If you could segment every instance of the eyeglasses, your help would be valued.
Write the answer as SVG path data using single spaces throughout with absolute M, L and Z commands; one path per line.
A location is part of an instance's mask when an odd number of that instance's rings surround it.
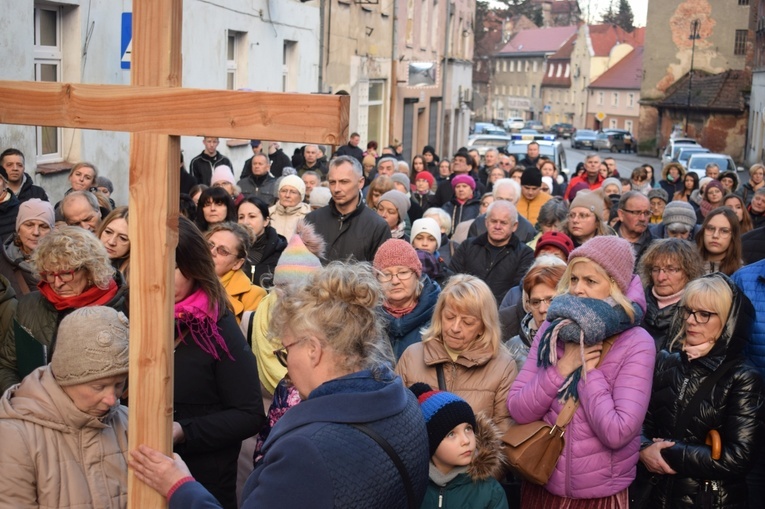
M 533 308 L 536 309 L 540 307 L 542 303 L 546 303 L 549 306 L 554 298 L 554 296 L 551 296 L 546 298 L 540 299 L 528 299 L 527 302 L 528 305 Z
M 624 209 L 620 209 L 624 212 L 630 214 L 634 216 L 642 217 L 646 218 L 650 217 L 651 213 L 650 210 L 644 211 L 640 211 Z
M 688 320 L 689 316 L 693 316 L 695 321 L 699 324 L 704 324 L 708 323 L 710 319 L 713 315 L 717 315 L 718 313 L 701 310 L 692 310 L 687 307 L 683 307 L 683 314 L 684 320 Z
M 210 242 L 211 243 L 208 243 L 209 248 L 213 254 L 216 254 L 222 256 L 237 256 L 233 253 L 229 251 L 223 246 L 217 246 L 214 244 Z
M 662 272 L 669 276 L 674 276 L 682 271 L 682 269 L 675 267 L 667 267 L 663 268 L 659 267 L 652 267 L 651 272 L 652 276 L 658 276 Z
M 298 344 L 305 340 L 304 339 L 300 339 L 289 345 L 284 345 L 283 347 L 273 351 L 273 354 L 279 362 L 283 367 L 287 367 L 287 361 L 289 349 Z
M 717 228 L 708 224 L 704 229 L 706 234 L 713 235 L 717 234 L 721 237 L 727 237 L 731 235 L 732 231 L 730 228 L 725 227 L 721 228 Z
M 583 213 L 573 213 L 573 212 L 568 214 L 568 219 L 571 220 L 579 219 L 580 220 L 585 220 L 595 216 L 593 215 L 595 214 Z
M 66 283 L 71 282 L 74 278 L 75 273 L 81 269 L 73 269 L 73 270 L 57 272 L 41 272 L 40 277 L 50 284 L 54 283 L 56 278 L 58 277 L 60 281 Z
M 377 272 L 377 277 L 378 281 L 383 282 L 390 282 L 394 276 L 398 278 L 399 281 L 406 281 L 410 279 L 414 275 L 414 271 L 409 270 L 406 270 L 393 274 L 382 272 Z

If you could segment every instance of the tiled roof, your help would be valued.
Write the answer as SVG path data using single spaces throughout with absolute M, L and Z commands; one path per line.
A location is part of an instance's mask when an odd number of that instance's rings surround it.
M 612 48 L 616 45 L 622 43 L 626 43 L 635 46 L 642 46 L 644 37 L 644 29 L 637 29 L 632 33 L 628 33 L 616 25 L 604 24 L 599 25 L 591 25 L 588 27 L 591 46 L 595 56 L 603 57 L 609 55 Z
M 547 58 L 547 69 L 543 78 L 542 86 L 563 87 L 570 87 L 571 83 L 570 72 L 570 58 L 574 48 L 575 42 L 578 34 L 574 33 L 561 47 L 556 53 Z M 569 74 L 566 73 L 567 66 L 569 66 Z
M 577 30 L 578 26 L 567 26 L 565 27 L 555 27 L 526 30 L 521 31 L 512 38 L 498 54 L 501 56 L 520 56 L 526 54 L 536 54 L 555 53 Z
M 751 77 L 748 73 L 737 70 L 729 70 L 722 73 L 711 75 L 701 71 L 694 71 L 691 91 L 690 104 L 693 109 L 739 112 L 745 111 L 746 105 L 744 96 L 746 91 L 751 89 Z M 686 74 L 669 88 L 664 99 L 649 103 L 658 107 L 669 108 L 688 108 L 688 97 L 689 75 Z
M 589 88 L 604 89 L 617 89 L 640 90 L 641 86 L 643 64 L 643 46 L 636 48 L 600 76 L 589 85 Z

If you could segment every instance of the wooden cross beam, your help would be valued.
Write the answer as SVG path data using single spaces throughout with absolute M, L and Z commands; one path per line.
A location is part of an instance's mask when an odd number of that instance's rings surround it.
M 266 139 L 336 145 L 344 144 L 348 134 L 349 96 L 335 96 L 181 89 L 181 46 L 182 0 L 133 0 L 133 44 L 131 86 L 42 83 L 0 81 L 0 123 L 94 129 L 131 132 L 129 205 L 131 250 L 130 297 L 130 405 L 129 443 L 132 449 L 143 442 L 170 455 L 172 451 L 171 428 L 173 409 L 173 308 L 175 255 L 179 194 L 180 135 Z M 164 498 L 136 479 L 130 471 L 129 480 L 129 509 L 151 509 L 165 506 Z

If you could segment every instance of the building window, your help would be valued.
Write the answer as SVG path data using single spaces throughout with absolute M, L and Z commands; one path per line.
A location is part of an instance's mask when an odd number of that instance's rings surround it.
M 597 99 L 597 105 L 603 105 L 604 103 L 604 93 L 602 92 L 598 92 Z
M 617 119 L 614 119 L 612 117 L 609 121 L 609 128 L 612 129 L 617 129 L 618 127 L 618 123 Z
M 495 86 L 495 90 L 494 91 L 495 95 L 500 95 L 500 90 L 499 86 Z
M 500 72 L 501 68 L 501 62 L 498 60 L 496 63 L 496 72 Z
M 226 64 L 227 72 L 226 89 L 233 90 L 246 86 L 246 82 L 242 81 L 243 76 L 247 73 L 239 73 L 238 69 L 246 69 L 246 60 L 242 60 L 246 57 L 246 33 L 228 30 L 227 35 L 227 45 Z
M 524 63 L 524 72 L 529 72 L 530 68 L 530 62 L 527 60 L 525 60 Z
M 420 19 L 420 34 L 419 36 L 421 49 L 426 49 L 428 45 L 428 29 L 430 24 L 427 22 L 428 18 L 428 8 L 429 0 L 421 0 Z
M 367 103 L 368 109 L 368 117 L 367 140 L 382 140 L 384 133 L 385 113 L 384 115 L 385 82 L 381 80 L 379 81 L 370 81 L 369 86 L 368 99 Z
M 618 92 L 614 92 L 613 94 L 612 92 L 612 99 L 611 106 L 614 107 L 618 107 L 619 105 L 619 94 Z
M 510 60 L 509 65 L 509 71 L 511 72 L 515 72 L 515 62 L 514 60 Z
M 548 71 L 548 77 L 552 77 L 553 75 L 553 65 L 550 65 Z
M 508 62 L 505 60 L 503 63 L 502 67 L 504 72 L 507 72 L 508 70 Z
M 533 99 L 536 95 L 536 85 L 532 85 L 531 88 L 531 96 Z
M 634 102 L 635 94 L 633 93 L 629 93 L 628 96 L 628 102 L 627 104 L 628 108 L 634 108 Z
M 738 0 L 738 5 L 741 6 L 746 6 L 750 5 L 750 4 L 749 0 Z
M 407 13 L 405 35 L 405 41 L 407 46 L 411 47 L 413 44 L 413 35 L 414 29 L 413 25 L 414 17 L 414 0 L 407 0 Z
M 570 65 L 571 64 L 567 63 L 565 69 L 565 75 L 564 73 L 565 78 L 568 78 L 570 75 Z
M 35 81 L 48 82 L 57 82 L 61 80 L 62 62 L 61 19 L 62 13 L 60 8 L 47 6 L 34 8 L 34 63 Z M 55 162 L 62 160 L 62 129 L 55 127 L 43 127 L 36 128 L 36 154 L 38 163 Z
M 533 72 L 537 72 L 538 70 L 538 61 L 534 61 L 533 64 Z
M 632 132 L 633 128 L 633 121 L 631 120 L 625 120 L 625 130 Z
M 293 92 L 297 91 L 298 75 L 298 61 L 297 42 L 295 41 L 284 40 L 283 47 L 282 88 L 282 92 Z
M 745 55 L 746 51 L 746 43 L 748 32 L 748 30 L 736 30 L 735 33 L 734 51 L 734 55 Z

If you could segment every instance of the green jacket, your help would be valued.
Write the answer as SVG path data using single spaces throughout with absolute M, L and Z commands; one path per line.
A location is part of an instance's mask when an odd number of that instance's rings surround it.
M 490 419 L 480 412 L 476 417 L 477 425 L 475 430 L 476 440 L 476 451 L 470 466 L 455 469 L 448 474 L 443 474 L 430 462 L 429 481 L 421 509 L 449 508 L 492 509 L 508 509 L 508 503 L 505 492 L 496 477 L 502 474 L 504 467 L 504 459 L 501 452 L 499 432 Z
M 12 325 L 12 321 L 17 309 L 17 302 L 15 293 L 8 279 L 4 276 L 0 276 L 0 348 L 2 348 L 2 339 L 9 335 Z M 0 393 L 4 392 L 7 387 L 5 383 L 2 382 L 0 377 Z
M 11 326 L 7 327 L 0 326 L 0 363 L 0 393 L 22 380 L 24 376 L 36 368 L 43 366 L 50 362 L 59 322 L 74 309 L 59 311 L 46 299 L 37 290 L 21 297 Z M 117 293 L 106 305 L 124 313 L 127 303 L 127 287 L 121 274 L 117 273 L 115 279 L 118 285 Z

